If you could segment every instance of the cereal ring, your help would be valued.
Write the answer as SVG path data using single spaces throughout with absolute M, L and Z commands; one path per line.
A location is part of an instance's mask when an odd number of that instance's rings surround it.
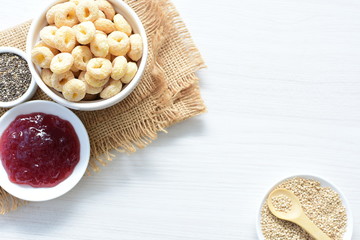
M 122 88 L 122 82 L 120 81 L 115 80 L 111 79 L 108 86 L 106 86 L 100 94 L 100 97 L 104 99 L 107 99 L 112 97 L 116 95 L 121 92 Z
M 80 22 L 91 21 L 93 22 L 94 21 L 98 19 L 99 9 L 95 1 L 91 0 L 82 0 L 76 7 L 76 14 Z
M 63 26 L 56 31 L 54 42 L 55 43 L 55 47 L 62 52 L 71 52 L 74 48 L 76 44 L 76 42 L 75 31 L 71 28 L 67 26 Z
M 84 80 L 85 82 L 85 75 L 86 71 L 81 71 L 81 72 L 78 78 L 80 80 Z
M 55 17 L 55 13 L 61 8 L 61 4 L 57 4 L 53 6 L 47 11 L 46 15 L 46 19 L 49 25 L 50 24 L 54 24 Z
M 42 69 L 41 74 L 41 78 L 46 85 L 50 87 L 52 87 L 51 78 L 53 73 L 48 69 Z
M 86 94 L 84 98 L 83 97 L 83 101 L 89 101 L 94 100 L 99 96 L 96 94 Z
M 39 41 L 34 47 L 34 48 L 39 47 L 45 47 L 49 48 L 54 55 L 56 55 L 60 52 L 55 48 L 51 47 L 48 45 L 43 41 Z
M 92 41 L 91 40 L 90 46 L 91 52 L 97 57 L 106 57 L 109 53 L 109 45 L 107 40 L 106 33 L 105 35 L 98 33 L 97 33 Z
M 78 46 L 74 48 L 72 52 L 72 56 L 74 57 L 74 66 L 78 69 L 82 70 L 86 70 L 86 66 L 88 62 L 92 59 L 92 54 L 88 46 Z
M 102 79 L 96 79 L 91 76 L 87 71 L 84 76 L 85 80 L 90 86 L 98 88 L 96 87 L 102 87 L 109 81 L 109 77 Z
M 128 53 L 127 54 L 133 61 L 137 61 L 142 57 L 143 49 L 143 44 L 141 36 L 138 34 L 134 34 L 129 37 L 130 43 L 130 49 Z
M 87 70 L 90 75 L 96 79 L 102 79 L 106 78 L 110 75 L 112 70 L 112 66 L 111 62 L 107 59 L 103 58 L 94 58 L 90 60 L 87 65 Z
M 80 74 L 78 79 L 85 82 L 86 84 L 86 90 L 87 94 L 97 94 L 101 92 L 103 88 L 104 87 L 94 87 L 90 85 L 86 82 L 85 77 L 86 71 L 82 71 Z M 89 78 L 89 76 L 87 76 L 88 78 Z M 90 79 L 91 77 L 90 75 Z
M 123 56 L 119 56 L 114 59 L 112 63 L 112 69 L 111 78 L 115 80 L 119 80 L 125 75 L 127 66 L 127 61 L 125 57 Z
M 121 82 L 125 83 L 126 84 L 130 82 L 132 80 L 136 73 L 138 69 L 136 64 L 133 62 L 128 62 L 127 65 L 127 70 L 124 76 L 124 77 L 121 78 Z
M 69 80 L 74 79 L 74 76 L 72 72 L 71 71 L 67 71 L 67 72 L 60 74 L 52 74 L 51 79 L 51 84 L 54 89 L 61 92 L 62 90 L 63 92 L 63 87 Z
M 115 11 L 113 7 L 108 1 L 104 0 L 97 0 L 96 2 L 98 6 L 99 10 L 100 10 L 105 14 L 107 19 L 112 20 L 113 20 L 115 13 Z
M 110 60 L 111 62 L 113 55 L 111 55 L 110 53 L 104 58 Z
M 108 42 L 110 49 L 110 53 L 113 55 L 118 56 L 122 56 L 126 54 L 129 51 L 130 47 L 130 42 L 128 37 L 125 33 L 118 31 L 113 31 L 108 37 Z
M 85 97 L 86 93 L 86 85 L 83 81 L 76 79 L 72 79 L 70 80 L 64 84 L 62 93 L 63 93 L 64 98 L 70 101 L 72 101 L 76 102 L 81 100 Z
M 74 27 L 75 32 L 77 41 L 81 44 L 85 45 L 90 43 L 94 38 L 96 29 L 93 23 L 94 22 L 88 21 L 87 22 L 83 22 L 75 26 Z
M 103 11 L 99 10 L 98 19 L 102 18 L 106 18 L 106 17 Z
M 98 30 L 96 30 L 95 34 L 101 34 L 107 37 L 107 34 L 105 32 Z
M 63 26 L 66 26 L 71 27 L 75 25 L 79 22 L 76 15 L 76 6 L 74 3 L 70 2 L 67 2 L 59 5 L 62 6 L 57 8 L 56 9 L 54 21 L 56 26 L 59 28 Z
M 115 26 L 113 22 L 111 20 L 103 18 L 98 18 L 94 23 L 95 26 L 97 30 L 103 31 L 103 32 L 108 34 L 114 31 L 115 31 Z
M 49 68 L 52 61 L 54 57 L 54 55 L 49 48 L 45 47 L 36 47 L 38 48 L 34 48 L 31 53 L 32 57 L 32 62 L 39 66 L 43 68 Z
M 72 73 L 73 71 L 74 76 L 77 75 L 77 76 L 81 73 L 79 71 L 81 70 L 79 69 L 73 64 L 73 65 L 70 70 Z
M 83 70 L 80 74 L 78 79 L 85 82 L 86 84 L 86 93 L 89 94 L 96 94 L 100 93 L 103 89 L 103 87 L 94 87 L 87 83 L 85 79 L 85 76 L 86 72 L 84 71 Z
M 69 53 L 61 53 L 57 55 L 52 59 L 50 66 L 51 71 L 56 74 L 61 74 L 66 72 L 70 70 L 73 64 L 74 60 L 73 56 Z
M 113 19 L 115 24 L 116 30 L 126 33 L 128 37 L 129 36 L 131 35 L 132 29 L 128 22 L 125 19 L 122 15 L 118 14 L 116 14 Z
M 55 39 L 55 35 L 58 29 L 56 26 L 46 26 L 41 30 L 39 34 L 40 34 L 40 38 L 48 45 L 56 49 L 54 40 Z
M 69 0 L 69 2 L 71 2 L 75 4 L 76 5 L 78 5 L 79 4 L 81 0 Z

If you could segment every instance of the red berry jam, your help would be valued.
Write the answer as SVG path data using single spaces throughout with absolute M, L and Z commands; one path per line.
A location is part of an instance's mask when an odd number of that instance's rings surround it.
M 72 173 L 80 158 L 80 145 L 78 137 L 72 125 L 67 121 L 56 116 L 43 113 L 32 113 L 25 115 L 21 115 L 16 118 L 3 133 L 0 140 L 0 151 L 2 163 L 8 175 L 11 182 L 19 184 L 25 184 L 34 187 L 51 187 L 55 186 L 64 180 Z

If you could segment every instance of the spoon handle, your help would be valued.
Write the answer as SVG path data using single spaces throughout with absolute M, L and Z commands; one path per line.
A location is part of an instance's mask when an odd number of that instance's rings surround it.
M 300 217 L 295 220 L 294 222 L 304 229 L 307 232 L 314 238 L 317 240 L 333 240 L 329 237 L 318 227 L 303 213 Z

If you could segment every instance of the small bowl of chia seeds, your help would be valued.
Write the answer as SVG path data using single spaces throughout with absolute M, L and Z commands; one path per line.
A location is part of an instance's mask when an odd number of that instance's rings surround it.
M 261 203 L 256 224 L 258 239 L 263 240 L 295 239 L 302 240 L 306 240 L 313 239 L 307 232 L 295 224 L 275 217 L 271 212 L 267 204 L 267 198 L 272 191 L 279 188 L 286 189 L 294 193 L 299 200 L 304 211 L 308 218 L 330 238 L 336 240 L 351 240 L 353 231 L 353 219 L 350 207 L 344 195 L 335 185 L 324 179 L 318 176 L 308 175 L 296 175 L 284 179 L 275 184 L 267 193 Z M 277 199 L 271 199 L 274 205 L 283 211 L 291 210 L 292 205 L 287 203 L 285 198 L 280 201 Z
M 10 108 L 15 106 L 30 99 L 35 93 L 37 89 L 37 85 L 35 81 L 32 77 L 29 67 L 29 63 L 26 54 L 18 48 L 8 47 L 0 47 L 0 108 Z

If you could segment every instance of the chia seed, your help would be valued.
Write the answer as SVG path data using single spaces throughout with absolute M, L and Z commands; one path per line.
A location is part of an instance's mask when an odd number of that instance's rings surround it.
M 31 74 L 27 63 L 25 59 L 15 54 L 11 53 L 0 53 L 0 101 L 7 102 L 15 100 L 23 95 L 29 87 L 31 80 Z

